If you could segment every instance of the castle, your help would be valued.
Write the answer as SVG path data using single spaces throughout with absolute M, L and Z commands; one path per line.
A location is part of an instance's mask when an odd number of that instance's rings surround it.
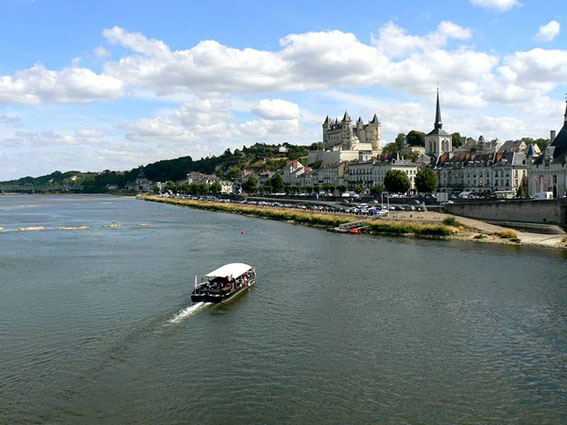
M 375 113 L 370 123 L 365 124 L 360 116 L 355 125 L 346 111 L 341 121 L 335 119 L 334 121 L 327 116 L 322 126 L 323 138 L 323 150 L 313 151 L 309 151 L 308 164 L 312 164 L 319 161 L 325 164 L 334 164 L 349 161 L 357 160 L 362 156 L 372 156 L 381 153 L 381 124 Z
M 381 148 L 381 125 L 375 113 L 372 119 L 368 124 L 365 124 L 360 116 L 354 126 L 350 117 L 346 111 L 341 122 L 336 118 L 334 122 L 327 116 L 322 126 L 323 130 L 323 137 L 324 149 L 334 151 L 338 150 L 377 151 Z

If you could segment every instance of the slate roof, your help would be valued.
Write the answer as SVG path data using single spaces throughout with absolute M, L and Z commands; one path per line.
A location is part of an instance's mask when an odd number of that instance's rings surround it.
M 553 147 L 553 158 L 552 163 L 558 164 L 562 164 L 567 162 L 567 101 L 566 104 L 566 109 L 564 117 L 564 122 L 563 126 L 549 147 Z M 536 164 L 542 164 L 545 155 L 542 155 L 533 162 Z

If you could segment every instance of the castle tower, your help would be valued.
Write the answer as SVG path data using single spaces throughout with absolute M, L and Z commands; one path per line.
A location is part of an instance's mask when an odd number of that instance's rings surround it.
M 425 136 L 425 152 L 427 155 L 438 156 L 452 151 L 452 136 L 442 129 L 443 123 L 442 125 L 439 95 L 439 90 L 437 89 L 436 109 L 436 113 L 434 125 L 434 129 Z
M 368 124 L 366 130 L 366 139 L 367 143 L 372 143 L 372 150 L 375 151 L 381 150 L 381 124 L 378 119 L 376 114 L 374 114 L 373 118 Z
M 356 134 L 359 139 L 360 143 L 366 143 L 366 135 L 364 123 L 361 117 L 359 115 L 359 117 L 356 124 Z
M 329 117 L 327 115 L 326 118 L 323 124 L 322 123 L 323 141 L 325 148 L 328 144 L 329 140 L 328 133 L 331 128 L 332 123 Z

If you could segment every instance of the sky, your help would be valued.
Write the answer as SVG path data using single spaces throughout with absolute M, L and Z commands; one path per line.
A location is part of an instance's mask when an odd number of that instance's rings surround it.
M 567 87 L 567 10 L 564 0 L 332 1 L 208 0 L 204 1 L 112 1 L 0 0 L 0 180 L 71 170 L 87 171 L 124 170 L 155 161 L 189 155 L 196 159 L 259 142 L 309 144 L 322 140 L 321 125 L 327 115 L 340 118 L 347 109 L 351 118 L 369 121 L 375 112 L 382 123 L 383 144 L 393 141 L 398 133 L 406 133 L 413 129 L 428 132 L 433 128 L 436 90 L 439 86 L 444 129 L 471 137 L 506 140 L 524 137 L 547 138 L 550 130 L 562 127 Z

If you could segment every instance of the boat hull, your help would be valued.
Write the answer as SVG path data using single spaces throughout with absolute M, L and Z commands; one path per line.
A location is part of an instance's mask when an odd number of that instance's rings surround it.
M 200 302 L 206 302 L 210 303 L 219 304 L 225 303 L 231 301 L 237 297 L 242 294 L 250 288 L 255 284 L 255 280 L 250 280 L 248 283 L 235 291 L 225 295 L 218 295 L 206 293 L 202 293 L 196 294 L 194 292 L 191 296 L 191 300 L 195 303 Z

